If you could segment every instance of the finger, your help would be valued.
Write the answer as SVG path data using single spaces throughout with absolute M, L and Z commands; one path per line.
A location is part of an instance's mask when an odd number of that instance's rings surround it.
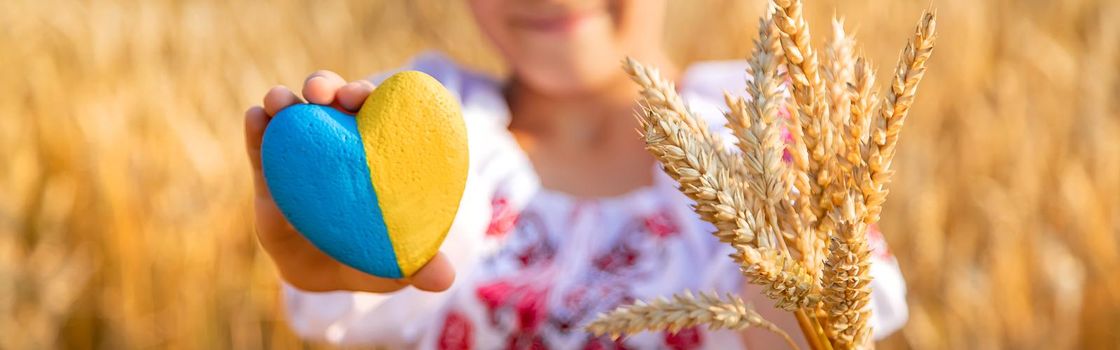
M 291 90 L 284 86 L 276 86 L 269 90 L 264 99 L 264 110 L 268 116 L 274 116 L 281 110 L 291 105 L 299 103 L 302 101 Z
M 373 276 L 347 266 L 340 263 L 340 284 L 344 290 L 364 291 L 378 293 L 384 293 L 396 291 L 412 285 L 418 289 L 433 292 L 439 292 L 449 289 L 453 282 L 455 277 L 454 267 L 441 251 L 430 261 L 412 276 L 408 278 L 398 279 L 390 279 Z
M 447 290 L 453 284 L 455 277 L 455 273 L 454 268 L 446 255 L 440 252 L 429 262 L 408 279 L 411 284 L 418 289 L 433 292 L 438 292 Z
M 338 263 L 339 271 L 339 279 L 336 283 L 341 290 L 359 291 L 375 293 L 385 293 L 394 292 L 409 286 L 407 279 L 392 279 L 379 277 L 368 274 L 348 266 L 344 264 Z
M 262 221 L 258 219 L 258 234 L 261 245 L 273 261 L 282 278 L 291 285 L 302 290 L 316 292 L 341 291 L 359 291 L 379 293 L 389 293 L 408 286 L 401 280 L 381 278 L 369 275 L 345 265 L 330 257 L 314 246 L 303 236 L 283 220 L 268 220 Z M 270 215 L 260 210 L 257 215 Z M 261 224 L 273 227 L 270 229 L 263 228 Z
M 335 95 L 339 88 L 346 84 L 345 80 L 340 76 L 332 71 L 321 70 L 312 74 L 305 80 L 303 88 L 303 95 L 309 102 L 322 105 L 330 105 L 334 100 Z
M 261 165 L 260 150 L 263 138 L 264 131 L 267 125 L 269 118 L 262 106 L 254 106 L 245 111 L 244 117 L 244 128 L 246 148 L 252 167 L 255 171 L 260 171 Z
M 375 86 L 370 82 L 365 80 L 361 80 L 346 84 L 337 91 L 336 99 L 340 106 L 351 112 L 355 112 L 359 110 L 366 99 L 373 90 Z
M 245 111 L 244 129 L 245 135 L 246 149 L 253 172 L 253 178 L 255 194 L 259 197 L 270 199 L 270 194 L 263 177 L 261 155 L 261 147 L 265 130 L 269 121 L 269 117 L 262 106 L 254 106 Z
M 246 147 L 249 156 L 254 169 L 258 170 L 261 168 L 260 157 L 260 150 L 263 139 L 263 135 L 268 123 L 269 118 L 262 106 L 254 106 L 245 111 L 244 117 L 244 128 Z

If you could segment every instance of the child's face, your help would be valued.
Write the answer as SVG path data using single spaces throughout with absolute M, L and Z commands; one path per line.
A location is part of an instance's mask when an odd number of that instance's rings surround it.
M 533 88 L 550 94 L 573 94 L 592 90 L 621 75 L 620 60 L 627 55 L 641 58 L 660 54 L 660 42 L 665 5 L 664 0 L 469 0 L 470 5 L 481 29 L 493 42 L 519 79 Z

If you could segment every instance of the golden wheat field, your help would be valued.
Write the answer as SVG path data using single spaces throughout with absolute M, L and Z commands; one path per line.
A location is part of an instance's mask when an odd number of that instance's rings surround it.
M 241 138 L 242 112 L 274 84 L 298 85 L 307 73 L 325 67 L 353 79 L 398 65 L 423 49 L 440 50 L 481 70 L 501 74 L 500 64 L 477 32 L 462 2 L 377 1 L 113 0 L 0 0 L 0 349 L 87 348 L 306 348 L 283 323 L 276 276 L 252 232 L 250 178 Z M 940 18 L 939 42 L 900 147 L 882 227 L 909 283 L 909 325 L 880 344 L 885 349 L 1023 349 L 1116 348 L 1120 342 L 1120 191 L 1120 2 L 1109 0 L 1036 1 L 873 1 L 812 1 L 805 5 L 816 38 L 821 38 L 833 13 L 844 16 L 884 78 L 924 7 L 935 7 Z M 670 24 L 663 35 L 677 62 L 746 57 L 764 1 L 677 1 L 670 1 Z

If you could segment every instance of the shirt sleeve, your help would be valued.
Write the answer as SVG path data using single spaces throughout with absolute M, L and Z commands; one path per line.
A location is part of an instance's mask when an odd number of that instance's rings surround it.
M 870 323 L 873 328 L 873 337 L 878 340 L 886 337 L 904 326 L 909 316 L 906 300 L 906 284 L 896 259 L 889 251 L 885 240 L 877 227 L 873 226 L 869 231 L 869 242 L 872 252 L 871 274 L 873 278 L 872 283 L 871 307 L 872 311 Z
M 451 290 L 439 293 L 424 292 L 410 287 L 394 293 L 384 294 L 357 292 L 315 292 L 303 291 L 283 282 L 282 291 L 287 320 L 294 332 L 302 338 L 337 344 L 375 344 L 392 348 L 414 348 L 429 329 L 457 286 L 453 285 Z M 467 126 L 470 155 L 470 165 L 466 187 L 456 216 L 440 250 L 447 256 L 456 270 L 457 276 L 466 276 L 476 267 L 483 250 L 483 238 L 490 213 L 488 184 L 479 174 L 480 163 L 487 160 L 483 147 L 486 137 L 482 134 L 504 114 L 490 110 L 496 97 L 477 89 L 490 89 L 486 81 L 473 79 L 447 59 L 438 55 L 426 54 L 420 56 L 406 67 L 371 77 L 370 81 L 379 82 L 393 73 L 406 69 L 419 70 L 434 77 L 459 98 Z

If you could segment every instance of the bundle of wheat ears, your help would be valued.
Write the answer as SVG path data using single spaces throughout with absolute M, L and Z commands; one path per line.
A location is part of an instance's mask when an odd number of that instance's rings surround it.
M 641 87 L 640 131 L 650 152 L 662 163 L 664 171 L 679 183 L 680 190 L 695 202 L 694 212 L 717 228 L 713 234 L 736 249 L 732 257 L 750 283 L 759 284 L 777 307 L 794 313 L 808 345 L 814 349 L 855 349 L 872 347 L 870 318 L 870 251 L 867 239 L 868 226 L 877 223 L 892 174 L 891 165 L 902 128 L 934 45 L 935 13 L 925 11 L 911 40 L 902 52 L 894 76 L 882 97 L 873 92 L 874 68 L 855 52 L 854 39 L 844 32 L 842 22 L 833 21 L 833 33 L 820 55 L 810 44 L 810 34 L 800 0 L 774 0 L 769 15 L 763 17 L 748 68 L 747 100 L 726 94 L 726 118 L 740 152 L 725 150 L 722 141 L 691 113 L 671 82 L 661 78 L 658 71 L 627 58 L 623 67 Z M 591 333 L 614 336 L 643 331 L 673 331 L 705 324 L 711 329 L 765 328 L 784 337 L 792 348 L 798 347 L 791 337 L 737 297 L 684 292 L 673 297 L 623 306 L 600 316 L 586 327 Z M 784 140 L 782 129 L 788 130 L 791 141 Z M 788 109 L 789 119 L 778 115 Z

